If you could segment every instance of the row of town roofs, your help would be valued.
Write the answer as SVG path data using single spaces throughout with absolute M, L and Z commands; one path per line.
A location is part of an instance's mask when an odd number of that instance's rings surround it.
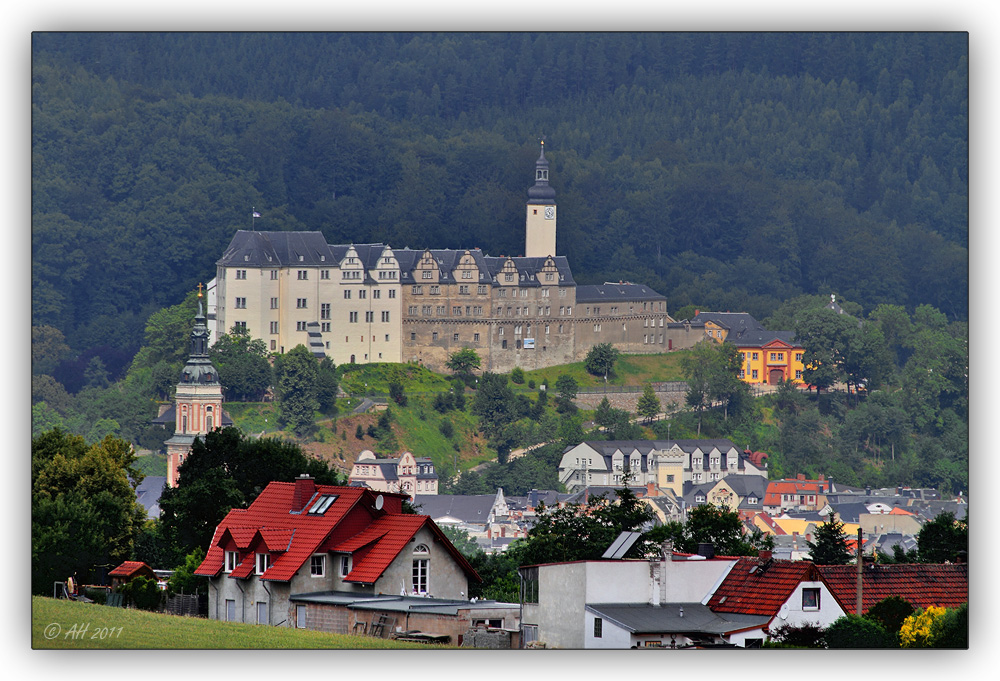
M 642 560 L 607 559 L 520 567 L 520 603 L 470 600 L 469 584 L 482 579 L 434 520 L 461 519 L 474 511 L 502 522 L 545 503 L 572 503 L 574 497 L 534 491 L 522 499 L 491 494 L 490 506 L 475 507 L 476 498 L 431 495 L 414 499 L 422 514 L 403 513 L 405 495 L 360 487 L 319 485 L 306 475 L 292 482 L 271 482 L 247 509 L 231 509 L 215 530 L 205 559 L 195 572 L 209 580 L 209 618 L 220 620 L 378 636 L 449 641 L 453 644 L 498 647 L 625 648 L 733 645 L 751 647 L 761 644 L 777 626 L 810 623 L 826 626 L 862 602 L 862 612 L 887 596 L 898 595 L 918 607 L 959 605 L 968 599 L 967 565 L 867 564 L 858 573 L 857 566 L 818 566 L 808 561 L 783 560 L 770 551 L 753 558 L 714 556 L 710 545 L 696 555 L 680 553 L 665 545 L 658 559 Z M 422 506 L 437 502 L 450 504 L 445 513 Z

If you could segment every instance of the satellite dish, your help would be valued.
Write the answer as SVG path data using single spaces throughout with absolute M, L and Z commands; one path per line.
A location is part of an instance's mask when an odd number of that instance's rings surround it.
M 381 494 L 376 497 L 374 506 L 376 510 L 382 510 L 384 503 L 384 499 Z
M 787 619 L 789 608 L 788 604 L 786 603 L 781 606 L 778 614 L 781 619 Z

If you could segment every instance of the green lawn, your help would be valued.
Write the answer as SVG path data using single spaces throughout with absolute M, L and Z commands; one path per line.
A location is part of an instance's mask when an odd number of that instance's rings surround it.
M 341 381 L 341 385 L 345 391 L 352 394 L 361 395 L 367 391 L 385 395 L 389 393 L 389 384 L 394 380 L 401 381 L 406 392 L 439 392 L 447 390 L 451 387 L 445 376 L 436 374 L 421 366 L 412 364 L 374 363 L 359 366 L 343 374 Z
M 281 627 L 269 627 L 155 613 L 32 596 L 32 649 L 39 649 L 343 649 L 428 649 L 426 645 L 405 643 L 363 636 L 339 635 Z M 432 646 L 437 650 L 445 646 Z
M 688 351 L 676 351 L 668 353 L 645 355 L 621 355 L 615 365 L 615 375 L 608 377 L 608 385 L 617 386 L 641 386 L 648 382 L 665 382 L 685 380 L 681 366 L 681 361 Z M 605 377 L 588 374 L 582 361 L 574 363 L 525 372 L 526 385 L 528 380 L 534 380 L 537 385 L 547 384 L 550 390 L 554 390 L 555 382 L 560 375 L 565 374 L 574 378 L 580 387 L 603 387 Z

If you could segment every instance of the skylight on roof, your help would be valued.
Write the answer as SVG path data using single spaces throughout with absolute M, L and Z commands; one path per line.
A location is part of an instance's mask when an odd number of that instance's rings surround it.
M 307 514 L 324 514 L 336 499 L 338 495 L 321 495 L 308 511 Z

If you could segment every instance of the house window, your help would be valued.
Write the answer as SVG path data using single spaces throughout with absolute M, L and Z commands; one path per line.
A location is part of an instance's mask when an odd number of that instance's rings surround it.
M 757 352 L 753 352 L 752 355 L 752 359 L 753 361 L 757 361 L 759 358 L 759 353 Z
M 308 271 L 306 270 L 298 270 L 297 272 L 297 276 L 298 280 L 307 280 L 308 278 Z
M 487 293 L 486 286 L 484 285 L 479 285 L 477 291 L 478 295 L 484 295 Z
M 803 374 L 802 370 L 796 370 L 795 374 L 795 378 L 801 380 L 802 378 L 802 374 Z
M 430 295 L 439 295 L 440 293 L 440 287 L 437 285 L 431 285 L 429 291 Z
M 467 285 L 460 285 L 459 288 L 459 294 L 462 295 L 469 295 L 469 286 Z
M 523 573 L 521 598 L 524 603 L 538 603 L 539 593 L 539 584 L 538 567 L 524 569 Z
M 505 273 L 505 281 L 507 282 L 511 282 L 515 279 L 513 273 Z
M 438 333 L 439 332 L 436 331 L 432 332 L 432 339 L 433 341 L 437 341 L 438 339 Z
M 330 271 L 327 269 L 323 269 L 325 270 L 321 270 L 321 279 L 325 280 L 329 280 L 330 278 Z
M 320 319 L 331 319 L 331 303 L 321 303 L 321 312 Z
M 235 270 L 236 274 L 235 278 L 238 280 L 245 280 L 247 277 L 247 270 Z
M 377 289 L 373 289 L 373 296 L 371 296 L 375 299 L 380 299 L 381 297 L 381 290 Z
M 594 638 L 602 638 L 602 628 L 603 622 L 602 618 L 595 618 L 594 623 Z
M 412 288 L 411 293 L 415 295 L 422 295 L 422 286 L 420 285 L 413 285 Z
M 268 617 L 268 606 L 267 602 L 257 602 L 257 624 L 261 625 L 265 625 L 269 624 Z
M 239 565 L 239 555 L 237 551 L 225 551 L 225 572 L 232 572 Z
M 271 334 L 275 334 L 279 333 L 279 323 L 275 321 L 271 321 L 273 322 L 270 322 L 270 332 Z
M 297 301 L 296 307 L 299 309 L 303 309 L 307 308 L 307 299 L 305 298 L 298 298 Z
M 422 272 L 422 279 L 431 279 L 432 277 L 432 273 L 430 270 L 426 270 Z
M 757 379 L 758 377 L 758 371 L 757 369 L 753 369 L 752 372 L 752 379 Z
M 270 279 L 273 280 L 277 280 L 278 278 L 278 271 L 276 270 L 271 270 L 270 273 Z
M 302 629 L 306 628 L 306 605 L 296 605 L 295 614 L 296 618 L 295 623 L 296 628 Z
M 236 621 L 236 603 L 234 599 L 226 599 L 226 621 Z
M 256 556 L 256 575 L 262 575 L 271 565 L 271 561 L 269 553 L 258 553 Z
M 463 270 L 462 273 L 462 279 L 473 279 L 472 274 L 473 274 L 471 270 Z
M 322 322 L 321 325 L 321 332 L 326 333 L 330 332 L 331 330 L 331 323 L 329 322 Z M 326 347 L 329 347 L 328 343 Z
M 384 322 L 389 322 L 390 320 L 390 311 L 382 311 L 381 314 L 381 321 Z
M 796 361 L 801 362 L 803 361 L 803 353 L 796 353 L 795 357 Z
M 270 298 L 270 308 L 273 309 L 278 309 L 279 305 L 279 298 L 275 297 L 271 297 L 273 298 Z
M 344 296 L 343 294 L 344 299 L 350 299 L 351 297 L 351 290 L 346 288 L 343 292 Z
M 326 555 L 321 554 L 311 556 L 310 565 L 310 573 L 312 577 L 325 577 L 325 571 Z
M 244 321 L 238 321 L 234 322 L 234 327 L 241 330 L 246 330 L 246 324 L 248 324 Z
M 522 624 L 523 639 L 523 643 L 527 644 L 538 640 L 538 625 L 534 625 Z
M 349 574 L 351 566 L 351 557 L 348 555 L 342 555 L 340 563 L 340 573 L 341 577 L 345 577 Z
M 307 322 L 303 321 L 299 321 L 297 322 L 296 323 L 296 330 L 299 331 L 304 331 L 308 330 L 306 328 Z
M 412 563 L 412 589 L 414 594 L 426 594 L 428 590 L 429 562 L 429 551 L 426 545 L 420 544 L 415 548 L 413 553 L 414 557 Z
M 246 297 L 235 297 L 235 308 L 240 309 L 246 309 Z
M 350 311 L 349 314 L 349 322 L 352 323 L 356 323 L 358 320 L 358 312 L 356 311 Z
M 802 593 L 802 610 L 818 610 L 820 606 L 820 588 L 803 588 Z
M 365 289 L 361 289 L 358 291 L 359 295 L 359 299 L 366 299 L 367 295 L 367 290 Z
M 372 311 L 366 311 L 365 313 L 365 317 L 366 323 L 370 323 L 374 321 L 374 312 Z

